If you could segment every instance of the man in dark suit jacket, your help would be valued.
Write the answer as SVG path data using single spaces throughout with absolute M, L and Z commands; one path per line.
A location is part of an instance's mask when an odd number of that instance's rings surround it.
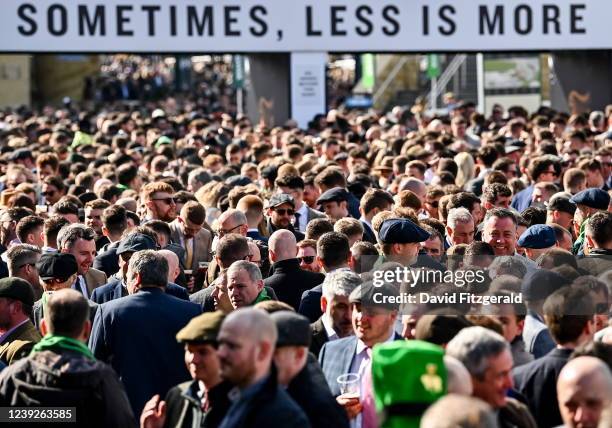
M 168 271 L 168 263 L 164 257 L 151 250 L 146 250 L 133 254 L 127 276 L 127 286 L 130 296 L 99 305 L 92 329 L 89 346 L 96 358 L 111 364 L 123 382 L 134 414 L 140 414 L 146 402 L 156 394 L 165 395 L 172 386 L 191 379 L 183 362 L 185 353 L 175 338 L 176 333 L 201 312 L 198 305 L 178 299 L 164 292 L 167 283 Z
M 119 240 L 108 245 L 105 250 L 98 254 L 95 258 L 92 267 L 103 272 L 107 275 L 108 279 L 117 272 L 119 271 L 119 258 L 116 252 L 120 242 Z
M 348 238 L 343 234 L 335 232 L 328 232 L 321 236 L 317 243 L 317 259 L 327 274 L 339 269 L 350 270 L 348 264 L 351 256 Z M 321 307 L 322 283 L 311 289 L 303 292 L 298 312 L 308 318 L 311 322 L 315 322 L 322 314 Z
M 371 188 L 365 193 L 361 199 L 359 210 L 361 214 L 360 220 L 364 228 L 363 240 L 376 244 L 377 242 L 376 236 L 371 224 L 371 222 L 374 216 L 381 211 L 390 210 L 394 203 L 393 196 L 389 193 L 381 189 L 375 189 Z
M 130 295 L 129 294 L 125 282 L 114 277 L 107 283 L 103 286 L 96 288 L 89 299 L 98 304 L 104 303 Z M 167 294 L 182 300 L 190 300 L 187 290 L 182 286 L 172 283 L 168 283 L 165 290 Z
M 287 230 L 278 230 L 271 235 L 269 242 L 269 257 L 272 264 L 272 272 L 270 276 L 264 280 L 264 284 L 273 288 L 280 300 L 290 305 L 297 310 L 299 307 L 301 296 L 303 292 L 323 282 L 325 276 L 322 274 L 302 270 L 296 257 L 297 253 L 297 244 L 293 233 Z
M 311 324 L 311 333 L 312 337 L 310 350 L 314 355 L 318 357 L 321 349 L 326 342 L 353 335 L 353 332 L 349 300 L 348 299 L 350 294 L 361 282 L 361 278 L 357 274 L 347 270 L 338 270 L 328 274 L 325 279 L 322 285 L 323 294 L 320 301 L 324 313 L 317 321 Z
M 394 328 L 398 313 L 398 305 L 385 303 L 380 299 L 374 299 L 374 293 L 381 293 L 385 296 L 399 296 L 398 292 L 393 285 L 384 284 L 380 287 L 374 287 L 372 283 L 365 283 L 355 288 L 348 298 L 351 306 L 353 328 L 355 335 L 325 343 L 319 355 L 319 362 L 333 396 L 341 395 L 340 386 L 337 381 L 340 375 L 348 373 L 357 373 L 362 374 L 370 360 L 371 349 L 375 344 L 396 340 L 404 340 L 401 336 L 394 332 Z M 369 317 L 369 327 L 365 328 L 361 323 L 364 317 Z M 371 312 L 375 307 L 376 311 L 373 316 Z
M 546 301 L 544 308 L 544 314 L 549 330 L 558 346 L 544 356 L 529 363 L 516 368 L 513 373 L 515 389 L 527 399 L 527 403 L 539 427 L 555 427 L 563 423 L 560 415 L 556 392 L 556 384 L 559 373 L 568 360 L 570 355 L 575 348 L 592 340 L 594 329 L 592 317 L 577 316 L 574 314 L 594 314 L 594 305 L 587 289 L 564 287 L 551 295 Z

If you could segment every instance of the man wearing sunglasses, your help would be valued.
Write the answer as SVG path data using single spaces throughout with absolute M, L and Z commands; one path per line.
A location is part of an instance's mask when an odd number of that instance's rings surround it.
M 65 193 L 65 186 L 63 182 L 60 177 L 54 176 L 48 176 L 43 182 L 41 195 L 44 197 L 44 200 L 47 205 L 53 205 L 58 202 Z
M 145 221 L 158 220 L 169 222 L 173 221 L 176 217 L 176 204 L 173 198 L 174 190 L 169 184 L 162 182 L 153 182 L 143 186 L 142 195 L 146 210 Z
M 298 242 L 304 239 L 304 234 L 294 228 L 292 224 L 295 213 L 295 202 L 292 196 L 288 194 L 282 193 L 280 194 L 276 194 L 271 197 L 268 204 L 268 219 L 267 224 L 269 235 L 273 234 L 276 230 L 285 229 L 293 233 L 297 242 Z

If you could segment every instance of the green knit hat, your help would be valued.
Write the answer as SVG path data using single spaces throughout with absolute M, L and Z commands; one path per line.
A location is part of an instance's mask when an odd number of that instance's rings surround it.
M 447 372 L 443 361 L 444 353 L 442 348 L 427 342 L 415 340 L 395 341 L 378 345 L 373 348 L 372 371 L 372 379 L 375 403 L 381 428 L 418 428 L 422 414 L 430 404 L 446 394 L 447 386 Z

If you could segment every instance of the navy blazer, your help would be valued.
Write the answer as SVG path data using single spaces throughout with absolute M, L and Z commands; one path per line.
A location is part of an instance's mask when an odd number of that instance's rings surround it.
M 513 376 L 515 385 L 515 389 L 525 397 L 530 410 L 538 426 L 543 428 L 552 427 L 557 427 L 563 423 L 558 406 L 556 388 L 556 381 L 561 370 L 567 362 L 572 352 L 572 349 L 563 349 L 555 348 L 543 357 L 521 366 L 513 370 Z
M 321 349 L 319 356 L 319 362 L 333 396 L 335 397 L 341 394 L 339 385 L 337 379 L 340 375 L 349 373 L 352 361 L 355 356 L 358 340 L 356 336 L 348 337 L 326 342 Z M 401 336 L 396 333 L 394 333 L 395 340 L 405 340 Z
M 90 298 L 93 302 L 100 304 L 124 297 L 128 295 L 127 289 L 124 287 L 123 282 L 115 278 L 110 280 L 107 284 L 96 288 L 91 295 Z M 173 283 L 168 283 L 166 289 L 166 293 L 182 300 L 189 300 L 189 294 L 185 288 Z
M 511 207 L 518 211 L 520 213 L 531 205 L 531 201 L 534 188 L 535 186 L 531 185 L 516 194 L 513 198 L 511 203 Z
M 309 290 L 303 291 L 299 307 L 298 312 L 308 318 L 312 324 L 320 318 L 322 314 L 321 310 L 320 301 L 322 294 L 322 284 L 321 284 Z
M 247 231 L 247 237 L 252 238 L 250 239 L 262 241 L 267 244 L 268 242 L 268 238 L 264 236 L 258 231 Z
M 110 277 L 119 271 L 119 265 L 118 261 L 119 257 L 116 252 L 120 241 L 115 242 L 110 244 L 106 247 L 106 250 L 98 254 L 94 259 L 93 264 L 93 268 L 97 269 L 105 273 L 107 277 L 111 278 Z
M 369 242 L 375 245 L 377 244 L 376 236 L 374 231 L 372 229 L 368 224 L 361 220 L 362 221 L 360 221 L 363 227 L 364 231 L 363 237 L 363 241 Z
M 165 293 L 160 288 L 151 287 L 142 289 L 135 294 L 100 305 L 95 317 L 89 342 L 89 346 L 96 358 L 111 365 L 120 377 L 135 415 L 139 415 L 147 401 L 156 394 L 164 397 L 171 387 L 191 379 L 184 363 L 184 351 L 182 345 L 176 341 L 176 334 L 193 318 L 201 313 L 200 307 L 190 302 L 178 299 Z

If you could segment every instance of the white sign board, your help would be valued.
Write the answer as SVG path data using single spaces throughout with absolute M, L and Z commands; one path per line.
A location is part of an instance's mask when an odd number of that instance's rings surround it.
M 609 29 L 612 18 L 612 4 L 607 0 L 475 0 L 239 0 L 1 0 L 0 5 L 0 52 L 162 52 L 185 53 L 215 52 L 234 53 L 265 52 L 391 52 L 500 51 L 591 49 L 612 49 L 612 39 Z
M 326 78 L 325 69 L 328 58 L 326 53 L 291 53 L 291 115 L 293 119 L 297 121 L 300 128 L 305 129 L 316 114 L 323 114 L 327 111 L 326 106 Z

